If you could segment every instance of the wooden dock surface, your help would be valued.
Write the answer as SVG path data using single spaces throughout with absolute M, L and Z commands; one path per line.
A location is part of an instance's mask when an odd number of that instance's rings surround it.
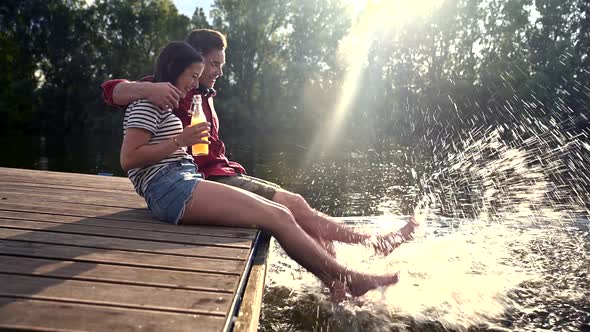
M 235 308 L 240 302 L 259 303 L 259 298 L 239 300 L 251 267 L 262 262 L 252 263 L 253 245 L 258 234 L 257 230 L 208 227 L 183 227 L 164 224 L 153 220 L 143 199 L 136 194 L 127 178 L 16 169 L 0 168 L 0 330 L 71 331 L 218 331 L 230 329 Z M 257 323 L 258 313 L 247 306 L 248 311 L 239 321 L 242 330 L 256 330 L 249 322 Z M 247 292 L 261 297 L 264 276 L 260 282 L 259 267 L 253 273 L 257 283 L 251 283 Z

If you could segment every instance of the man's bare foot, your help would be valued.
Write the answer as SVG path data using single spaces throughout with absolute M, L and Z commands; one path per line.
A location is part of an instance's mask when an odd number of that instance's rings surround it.
M 399 273 L 395 273 L 390 275 L 383 275 L 377 276 L 373 275 L 357 274 L 356 276 L 352 276 L 347 284 L 346 284 L 349 289 L 351 295 L 356 297 L 364 295 L 367 292 L 371 290 L 379 287 L 391 285 L 397 283 L 399 280 Z
M 399 232 L 406 241 L 412 240 L 413 238 L 413 234 L 415 230 L 419 225 L 416 221 L 414 217 L 412 215 L 406 225 L 399 230 Z
M 404 242 L 409 241 L 413 239 L 413 234 L 415 229 L 418 225 L 413 217 L 411 217 L 407 224 L 400 229 L 394 232 L 384 235 L 377 235 L 375 239 L 371 241 L 371 245 L 375 251 L 385 256 L 391 253 L 394 249 L 398 247 Z
M 347 288 L 345 284 L 339 281 L 335 280 L 333 280 L 331 285 L 328 285 L 329 290 L 330 294 L 330 300 L 334 303 L 341 303 L 347 299 Z

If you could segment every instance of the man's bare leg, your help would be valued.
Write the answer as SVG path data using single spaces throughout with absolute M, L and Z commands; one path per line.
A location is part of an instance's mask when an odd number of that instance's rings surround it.
M 276 192 L 273 201 L 282 205 L 289 209 L 297 221 L 305 231 L 315 238 L 319 238 L 323 240 L 332 241 L 337 241 L 345 243 L 361 243 L 371 238 L 372 235 L 356 232 L 350 228 L 340 224 L 331 217 L 316 210 L 310 207 L 308 203 L 300 195 L 281 190 Z
M 286 207 L 293 215 L 298 224 L 309 234 L 313 237 L 322 241 L 337 241 L 345 243 L 356 244 L 364 243 L 369 244 L 378 251 L 384 253 L 388 251 L 390 247 L 396 248 L 398 245 L 393 246 L 392 243 L 399 243 L 410 240 L 416 224 L 411 221 L 401 229 L 390 234 L 374 236 L 374 235 L 357 232 L 350 228 L 337 222 L 333 218 L 310 207 L 308 203 L 300 195 L 285 191 L 278 191 L 273 198 L 273 201 Z
M 382 236 L 377 236 L 368 243 L 373 247 L 375 251 L 383 255 L 388 255 L 395 249 L 405 242 L 413 239 L 413 234 L 415 229 L 418 225 L 412 216 L 409 221 L 402 228 L 398 230 Z

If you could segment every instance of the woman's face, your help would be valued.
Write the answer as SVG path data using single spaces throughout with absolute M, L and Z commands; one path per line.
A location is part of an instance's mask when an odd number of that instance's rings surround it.
M 190 90 L 199 86 L 198 82 L 204 68 L 204 63 L 194 63 L 187 67 L 184 71 L 178 78 L 175 86 L 181 91 L 182 95 L 181 97 L 185 97 Z

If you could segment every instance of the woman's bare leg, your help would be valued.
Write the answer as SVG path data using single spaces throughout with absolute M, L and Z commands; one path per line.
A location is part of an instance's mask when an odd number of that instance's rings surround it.
M 281 205 L 246 191 L 219 183 L 203 180 L 198 183 L 191 199 L 186 205 L 185 213 L 180 224 L 187 225 L 206 225 L 236 227 L 257 227 L 265 230 L 274 236 L 289 256 L 315 275 L 326 284 L 330 284 L 334 280 L 344 281 L 353 296 L 359 296 L 376 287 L 392 284 L 398 281 L 398 274 L 380 275 L 370 275 L 350 270 L 340 264 L 309 235 L 298 225 L 290 211 Z

